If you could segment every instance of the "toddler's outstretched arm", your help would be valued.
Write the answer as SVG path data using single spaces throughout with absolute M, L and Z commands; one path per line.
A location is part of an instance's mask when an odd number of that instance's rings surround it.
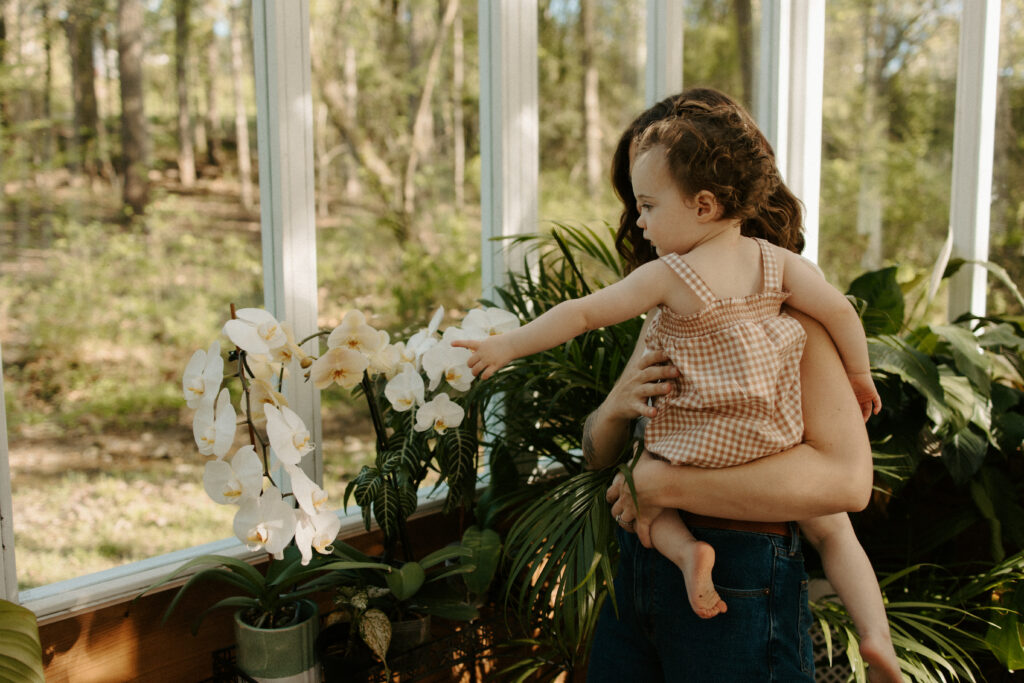
M 523 327 L 482 340 L 455 340 L 452 345 L 471 349 L 474 353 L 467 363 L 474 374 L 487 379 L 508 362 L 552 348 L 587 331 L 626 321 L 650 310 L 663 301 L 666 283 L 671 281 L 664 272 L 668 267 L 657 261 L 642 266 L 620 281 L 582 298 L 563 301 Z

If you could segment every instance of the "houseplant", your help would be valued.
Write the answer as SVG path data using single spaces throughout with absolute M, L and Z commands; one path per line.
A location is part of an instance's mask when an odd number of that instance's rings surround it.
M 369 560 L 327 560 L 341 523 L 336 512 L 328 509 L 326 492 L 302 471 L 301 462 L 315 447 L 301 418 L 289 408 L 280 388 L 287 377 L 303 377 L 322 390 L 334 384 L 361 392 L 368 402 L 377 438 L 377 457 L 374 467 L 365 467 L 346 490 L 362 506 L 367 530 L 372 512 L 385 535 L 385 561 L 390 561 L 400 540 L 408 562 L 413 560 L 404 521 L 417 507 L 417 488 L 431 468 L 439 473 L 438 484 L 449 484 L 448 505 L 455 505 L 473 494 L 477 462 L 477 411 L 466 397 L 473 379 L 465 362 L 470 352 L 450 346 L 451 339 L 488 334 L 517 322 L 504 312 L 470 311 L 465 326 L 436 333 L 444 311 L 440 308 L 428 326 L 405 342 L 391 344 L 387 333 L 371 327 L 362 313 L 351 310 L 334 330 L 319 330 L 298 342 L 289 326 L 262 309 L 233 310 L 222 331 L 236 347 L 227 355 L 235 371 L 225 376 L 219 341 L 194 353 L 185 370 L 182 387 L 186 403 L 194 409 L 193 432 L 199 453 L 208 458 L 203 477 L 205 491 L 219 504 L 238 506 L 233 525 L 236 536 L 252 550 L 264 549 L 273 557 L 264 575 L 246 563 L 224 556 L 200 556 L 149 588 L 143 594 L 195 571 L 169 606 L 165 618 L 176 608 L 185 592 L 197 581 L 216 580 L 234 587 L 239 593 L 215 604 L 196 617 L 194 629 L 210 610 L 229 606 L 238 609 L 236 634 L 248 628 L 290 629 L 299 613 L 316 623 L 316 607 L 299 599 L 330 585 L 342 571 L 373 570 L 389 574 L 403 569 Z M 325 338 L 327 349 L 318 355 L 306 354 L 304 344 Z M 240 387 L 237 412 L 225 380 L 236 379 Z M 228 455 L 235 446 L 239 412 L 247 442 Z M 241 652 L 239 662 L 255 661 Z

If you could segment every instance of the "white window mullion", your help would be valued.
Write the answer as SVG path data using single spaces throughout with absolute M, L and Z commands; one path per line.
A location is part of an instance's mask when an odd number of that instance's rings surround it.
M 646 19 L 647 53 L 645 88 L 645 100 L 648 107 L 669 96 L 679 93 L 683 87 L 683 60 L 684 0 L 648 0 Z
M 789 103 L 786 124 L 786 168 L 781 170 L 788 186 L 804 204 L 804 224 L 806 244 L 802 254 L 816 263 L 818 254 L 819 214 L 820 200 L 824 62 L 825 42 L 825 5 L 819 0 L 793 0 L 790 14 Z
M 787 127 L 790 84 L 790 28 L 791 0 L 763 0 L 760 30 L 758 73 L 755 79 L 754 116 L 759 126 L 775 150 L 777 165 L 785 178 L 788 165 L 788 131 Z
M 537 61 L 537 4 L 532 0 L 479 0 L 479 17 L 480 87 L 482 254 L 482 281 L 484 296 L 493 299 L 495 286 L 500 285 L 508 268 L 521 265 L 521 253 L 509 248 L 508 241 L 492 241 L 493 238 L 533 232 L 537 230 L 538 200 L 539 134 Z
M 961 18 L 953 148 L 953 173 L 950 206 L 950 230 L 952 234 L 952 257 L 983 261 L 988 259 L 989 227 L 991 201 L 999 38 L 1001 6 L 1000 0 L 976 0 L 964 8 Z M 980 266 L 968 263 L 951 280 L 949 298 L 949 317 L 953 319 L 966 312 L 981 316 L 986 312 L 986 270 Z
M 265 306 L 280 320 L 290 322 L 298 336 L 316 331 L 318 322 L 317 291 L 314 159 L 308 0 L 253 0 L 253 24 L 262 238 L 263 250 Z M 319 393 L 312 384 L 294 377 L 283 389 L 290 407 L 301 416 L 309 428 L 313 442 L 319 445 L 322 440 Z M 303 468 L 315 482 L 322 482 L 322 453 L 318 447 L 315 458 L 304 459 Z M 315 342 L 310 342 L 308 350 L 313 351 Z
M 16 602 L 18 598 L 13 527 L 13 510 L 7 434 L 3 379 L 2 373 L 0 373 L 0 598 Z M 0 368 L 2 368 L 2 346 L 0 346 Z

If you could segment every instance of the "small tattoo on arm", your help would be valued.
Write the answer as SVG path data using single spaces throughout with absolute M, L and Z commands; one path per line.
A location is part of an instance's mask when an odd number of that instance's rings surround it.
M 581 445 L 584 462 L 587 467 L 592 466 L 595 455 L 595 448 L 592 431 L 593 431 L 592 418 L 592 414 L 587 417 L 584 425 Z

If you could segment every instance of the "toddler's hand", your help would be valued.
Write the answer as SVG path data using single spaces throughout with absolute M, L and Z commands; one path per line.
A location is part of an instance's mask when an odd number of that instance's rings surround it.
M 874 385 L 870 372 L 862 372 L 858 373 L 848 373 L 848 377 L 853 389 L 857 401 L 860 406 L 865 423 L 872 414 L 878 414 L 882 406 L 881 399 Z
M 474 376 L 480 376 L 484 380 L 488 379 L 498 370 L 514 358 L 507 348 L 507 345 L 500 335 L 495 335 L 482 340 L 457 340 L 452 342 L 452 346 L 470 349 L 473 353 L 468 360 L 467 363 Z

